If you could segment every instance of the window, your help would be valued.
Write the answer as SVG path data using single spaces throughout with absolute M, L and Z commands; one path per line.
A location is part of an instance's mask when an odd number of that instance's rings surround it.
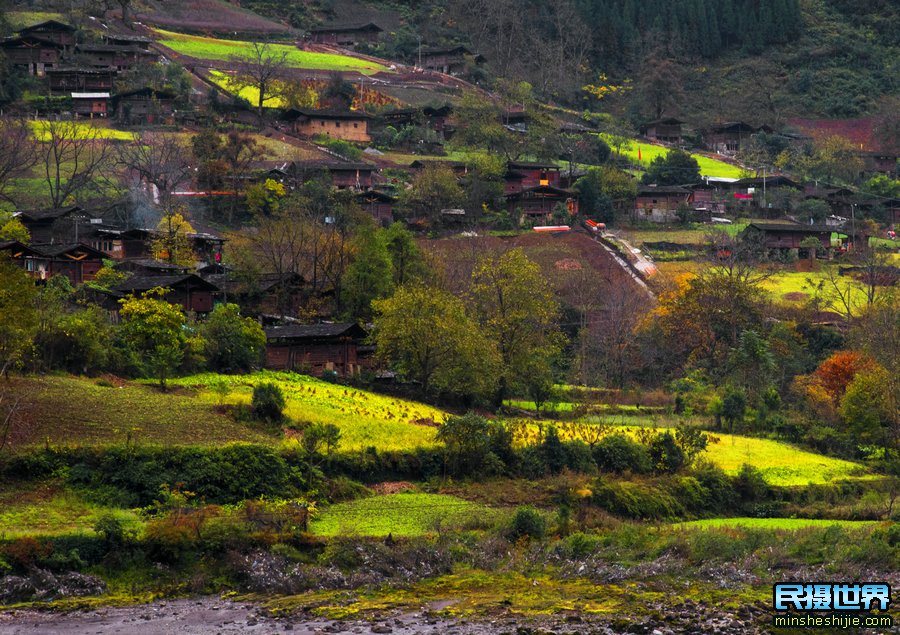
M 335 121 L 335 127 L 338 128 L 342 125 L 341 124 L 338 120 L 336 123 Z
M 354 128 L 358 128 L 358 123 L 354 123 L 353 126 Z

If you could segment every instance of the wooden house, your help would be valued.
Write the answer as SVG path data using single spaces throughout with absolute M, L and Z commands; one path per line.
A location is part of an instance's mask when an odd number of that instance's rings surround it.
M 710 127 L 703 135 L 703 141 L 708 148 L 719 153 L 733 153 L 739 151 L 742 145 L 750 140 L 751 136 L 760 131 L 760 129 L 741 121 L 735 122 L 727 122 Z
M 76 46 L 76 59 L 78 63 L 84 66 L 103 69 L 108 68 L 118 71 L 128 70 L 140 64 L 157 62 L 158 55 L 150 50 L 131 45 L 91 44 L 81 44 Z
M 484 62 L 483 56 L 474 54 L 466 46 L 458 46 L 425 49 L 421 51 L 421 66 L 425 69 L 452 75 L 459 75 L 466 71 L 468 59 L 477 65 Z
M 116 94 L 112 100 L 118 120 L 128 123 L 144 123 L 148 124 L 161 123 L 172 117 L 175 110 L 175 103 L 176 95 L 169 91 L 158 90 L 147 87 Z
M 682 127 L 685 122 L 673 117 L 669 117 L 647 122 L 640 126 L 640 133 L 650 140 L 679 145 L 682 141 L 683 134 Z
M 29 35 L 25 35 L 0 41 L 0 51 L 10 66 L 21 68 L 25 68 L 30 75 L 44 76 L 47 70 L 59 66 L 63 58 L 63 50 L 62 46 L 52 41 L 40 37 Z
M 388 193 L 376 190 L 371 190 L 358 193 L 355 198 L 357 202 L 363 210 L 367 212 L 382 226 L 389 226 L 393 221 L 393 207 L 397 201 L 396 197 Z
M 156 275 L 134 276 L 115 286 L 114 290 L 121 296 L 130 295 L 143 296 L 155 288 L 161 288 L 170 290 L 163 297 L 167 302 L 180 306 L 183 310 L 203 314 L 211 312 L 214 306 L 214 301 L 220 293 L 219 288 L 210 282 L 194 274 L 177 274 L 175 275 Z
M 73 92 L 108 92 L 112 90 L 116 72 L 112 69 L 101 69 L 77 66 L 62 66 L 46 69 L 45 73 L 47 77 L 51 94 L 69 94 Z
M 373 176 L 376 169 L 374 165 L 361 162 L 344 162 L 335 160 L 333 161 L 300 161 L 294 163 L 288 177 L 299 184 L 316 177 L 318 175 L 323 175 L 330 179 L 333 186 L 339 189 L 369 190 L 373 185 Z
M 377 42 L 380 34 L 384 31 L 381 27 L 371 22 L 359 24 L 333 24 L 314 27 L 309 30 L 309 38 L 313 43 L 328 44 L 347 47 L 352 47 L 362 42 Z
M 690 205 L 691 190 L 680 186 L 640 185 L 638 189 L 634 204 L 635 220 L 662 223 L 676 222 L 678 208 Z
M 458 177 L 464 177 L 468 172 L 468 167 L 466 163 L 461 161 L 444 160 L 440 159 L 418 159 L 411 162 L 409 166 L 412 170 L 419 172 L 427 168 L 436 168 L 441 167 L 449 169 Z
M 99 270 L 103 265 L 105 254 L 87 245 L 78 243 L 70 244 L 58 244 L 32 244 L 31 248 L 36 254 L 29 258 L 25 258 L 26 270 L 30 275 L 40 279 L 47 279 L 55 275 L 63 275 L 67 277 L 72 285 L 77 285 L 93 280 Z
M 188 272 L 188 267 L 164 261 L 157 260 L 150 258 L 140 258 L 136 259 L 125 260 L 117 265 L 117 269 L 129 272 L 137 276 L 161 276 L 186 275 Z
M 367 143 L 371 141 L 368 128 L 371 117 L 365 113 L 359 111 L 323 110 L 312 110 L 290 109 L 284 115 L 284 119 L 289 122 L 295 134 L 306 137 L 321 135 L 352 142 Z
M 868 174 L 877 173 L 884 174 L 892 178 L 898 178 L 898 158 L 900 155 L 895 151 L 862 151 L 855 153 L 863 160 L 864 168 L 864 174 Z
M 19 30 L 19 36 L 31 36 L 55 43 L 65 49 L 69 49 L 75 45 L 75 36 L 76 30 L 73 26 L 54 20 L 48 20 Z
M 0 259 L 7 258 L 22 269 L 27 269 L 27 262 L 35 257 L 39 255 L 37 251 L 26 245 L 18 241 L 0 241 Z
M 219 265 L 215 266 L 209 265 L 198 270 L 203 278 L 221 289 L 223 301 L 239 304 L 246 315 L 298 315 L 303 307 L 305 300 L 306 283 L 302 276 L 293 272 L 244 275 Z
M 545 220 L 549 218 L 560 205 L 564 206 L 570 215 L 575 216 L 578 211 L 578 204 L 576 195 L 573 191 L 560 188 L 550 185 L 539 185 L 525 188 L 505 196 L 508 212 L 515 217 L 528 218 Z
M 78 206 L 70 206 L 59 209 L 27 210 L 15 212 L 16 218 L 28 229 L 31 239 L 35 243 L 68 242 L 79 242 L 79 231 L 94 222 L 100 222 L 94 216 Z
M 121 46 L 135 46 L 142 49 L 149 50 L 154 39 L 146 36 L 125 34 L 116 34 L 110 33 L 103 36 L 103 41 L 110 45 Z
M 740 235 L 743 240 L 753 241 L 770 250 L 789 251 L 799 256 L 803 240 L 810 237 L 817 238 L 823 247 L 830 249 L 832 228 L 827 226 L 819 225 L 808 225 L 797 223 L 771 223 L 755 222 L 749 224 Z
M 106 92 L 73 92 L 71 95 L 73 113 L 83 116 L 94 117 L 106 117 L 109 110 L 110 93 Z
M 266 340 L 265 366 L 270 369 L 281 370 L 294 370 L 320 376 L 324 371 L 334 371 L 340 376 L 352 376 L 360 371 L 357 348 L 368 334 L 356 323 L 340 324 L 293 325 L 275 326 L 265 328 Z
M 542 186 L 559 187 L 561 182 L 560 167 L 553 163 L 509 161 L 504 179 L 504 194 L 509 195 L 523 190 Z

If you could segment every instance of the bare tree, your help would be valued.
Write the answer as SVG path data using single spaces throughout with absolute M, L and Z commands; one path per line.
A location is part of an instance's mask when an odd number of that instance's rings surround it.
M 38 157 L 36 147 L 31 130 L 26 120 L 4 117 L 0 121 L 0 199 L 11 201 L 10 188 L 15 178 L 29 173 L 37 162 Z
M 71 121 L 46 121 L 40 129 L 41 141 L 37 149 L 38 163 L 44 175 L 49 198 L 53 209 L 60 209 L 73 199 L 87 192 L 102 192 L 111 184 L 107 178 L 113 152 L 109 143 L 102 138 L 99 130 L 90 126 L 80 125 Z
M 170 211 L 173 192 L 191 181 L 193 171 L 190 161 L 191 154 L 189 149 L 176 135 L 168 134 L 143 133 L 135 142 L 119 146 L 117 150 L 118 163 L 126 169 L 126 177 L 132 177 L 155 188 L 158 203 L 163 210 Z
M 232 57 L 231 61 L 236 65 L 237 73 L 232 84 L 237 88 L 249 87 L 258 91 L 257 103 L 258 117 L 262 121 L 264 103 L 278 96 L 278 87 L 285 76 L 287 65 L 287 50 L 277 50 L 268 42 L 254 41 L 246 54 Z

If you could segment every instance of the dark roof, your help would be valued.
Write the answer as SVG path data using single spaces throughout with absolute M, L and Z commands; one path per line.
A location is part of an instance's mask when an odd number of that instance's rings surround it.
M 24 244 L 18 241 L 13 240 L 11 241 L 6 241 L 0 242 L 0 251 L 8 251 L 12 253 L 13 251 L 21 252 L 28 256 L 38 255 L 38 252 Z
M 32 41 L 55 48 L 62 48 L 62 45 L 49 39 L 32 34 L 28 34 L 26 35 L 11 37 L 0 40 L 0 48 L 4 48 L 12 46 L 28 41 Z
M 189 285 L 203 290 L 218 291 L 218 287 L 213 284 L 194 274 L 185 274 L 181 275 L 155 276 L 134 276 L 120 283 L 114 287 L 114 290 L 125 292 L 132 291 L 148 291 L 157 287 L 168 288 L 184 285 Z
M 346 24 L 336 24 L 322 25 L 310 28 L 309 32 L 314 33 L 343 32 L 356 31 L 368 31 L 383 32 L 382 28 L 372 22 L 366 22 L 368 23 Z
M 126 41 L 130 42 L 143 43 L 152 43 L 153 39 L 148 37 L 139 35 L 119 34 L 108 34 L 104 37 L 108 40 Z
M 74 32 L 76 31 L 75 27 L 55 20 L 47 20 L 24 28 L 19 30 L 20 33 L 24 33 L 35 30 L 45 30 L 49 28 L 57 31 Z
M 373 171 L 377 168 L 371 164 L 359 162 L 323 161 L 315 160 L 310 161 L 299 161 L 295 163 L 295 170 L 327 170 L 332 172 L 345 171 Z
M 56 209 L 28 210 L 24 210 L 17 212 L 18 217 L 32 221 L 36 221 L 60 218 L 69 214 L 78 212 L 83 213 L 87 216 L 93 216 L 85 211 L 80 207 L 74 205 L 72 206 Z
M 425 56 L 429 55 L 460 54 L 466 54 L 471 55 L 474 53 L 469 49 L 462 45 L 455 45 L 457 46 L 441 47 L 437 47 L 425 49 L 422 50 L 422 55 Z
M 63 67 L 45 68 L 45 74 L 77 73 L 82 74 L 111 75 L 115 74 L 115 70 L 110 68 L 97 68 L 81 66 L 67 66 Z
M 512 170 L 521 169 L 539 169 L 560 170 L 559 166 L 554 163 L 543 162 L 508 161 L 507 168 Z
M 136 96 L 145 97 L 152 97 L 166 99 L 175 99 L 176 93 L 164 90 L 159 90 L 148 87 L 141 88 L 116 94 L 112 97 L 115 101 L 123 98 Z
M 755 132 L 759 129 L 742 121 L 737 121 L 735 122 L 725 122 L 711 126 L 710 129 L 713 132 L 738 131 Z
M 670 194 L 687 195 L 691 191 L 681 186 L 651 185 L 642 185 L 638 187 L 637 196 L 651 196 L 655 194 Z
M 54 258 L 69 253 L 76 251 L 81 251 L 100 259 L 108 258 L 107 254 L 82 243 L 55 243 L 53 244 L 47 244 L 31 245 L 32 249 L 42 256 Z
M 76 49 L 81 52 L 124 52 L 147 53 L 147 49 L 143 49 L 133 45 L 98 44 L 76 44 Z
M 674 117 L 666 117 L 655 120 L 646 122 L 640 126 L 643 128 L 655 125 L 663 124 L 668 125 L 677 125 L 687 123 Z
M 356 323 L 339 323 L 335 324 L 293 325 L 274 326 L 265 328 L 266 340 L 285 339 L 328 339 L 340 337 L 348 337 L 359 339 L 366 337 L 366 331 Z
M 522 198 L 528 198 L 537 195 L 549 196 L 570 197 L 574 195 L 573 191 L 546 185 L 540 185 L 534 187 L 526 188 L 514 193 L 508 194 L 506 197 L 507 200 L 516 200 Z
M 801 188 L 800 184 L 785 176 L 781 175 L 771 175 L 764 177 L 750 177 L 737 180 L 730 185 L 734 188 L 753 187 L 763 187 L 764 183 L 768 187 L 784 187 Z
M 161 261 L 153 259 L 130 259 L 123 262 L 123 264 L 130 264 L 149 269 L 186 271 L 187 267 L 164 261 Z
M 431 117 L 436 116 L 446 116 L 453 112 L 453 108 L 452 104 L 446 103 L 444 105 L 438 106 L 426 106 L 422 108 L 422 112 L 427 116 Z
M 378 202 L 391 203 L 396 202 L 397 197 L 388 193 L 376 190 L 370 190 L 365 192 L 361 192 L 355 195 L 355 197 L 358 201 L 363 203 Z
M 421 169 L 430 166 L 436 167 L 441 166 L 448 167 L 452 169 L 459 169 L 466 168 L 465 162 L 449 160 L 433 159 L 417 159 L 410 163 L 409 167 L 413 169 Z
M 753 222 L 748 225 L 748 228 L 752 228 L 760 230 L 764 232 L 780 232 L 803 233 L 808 234 L 831 233 L 835 228 L 819 225 L 808 225 L 797 223 L 777 223 Z
M 283 118 L 287 120 L 293 120 L 303 116 L 311 118 L 332 119 L 371 119 L 371 116 L 364 112 L 349 110 L 324 109 L 320 110 L 291 108 L 284 112 Z

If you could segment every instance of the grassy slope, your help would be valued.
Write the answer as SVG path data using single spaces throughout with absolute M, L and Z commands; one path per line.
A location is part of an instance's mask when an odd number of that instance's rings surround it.
M 396 537 L 421 535 L 443 529 L 470 526 L 475 520 L 482 524 L 491 522 L 500 513 L 484 506 L 447 495 L 416 493 L 401 493 L 361 499 L 324 508 L 310 524 L 311 533 L 326 536 L 353 535 L 382 537 L 391 534 Z
M 77 122 L 77 135 L 81 138 L 87 138 L 89 130 L 96 131 L 97 138 L 101 139 L 120 140 L 125 140 L 129 141 L 135 138 L 134 133 L 118 130 L 101 125 L 84 122 Z M 46 129 L 46 121 L 36 120 L 38 121 L 29 121 L 29 125 L 32 127 L 35 139 L 39 141 L 45 141 L 49 139 L 49 134 Z
M 677 528 L 692 529 L 712 529 L 738 527 L 753 529 L 782 530 L 798 530 L 813 527 L 818 527 L 840 526 L 846 528 L 856 528 L 877 524 L 877 521 L 858 521 L 791 518 L 714 518 L 675 524 Z
M 50 20 L 65 21 L 65 17 L 60 13 L 41 11 L 11 11 L 6 14 L 11 26 L 15 29 L 19 29 Z
M 621 153 L 633 162 L 647 167 L 656 156 L 663 156 L 668 153 L 669 148 L 635 140 L 630 140 L 628 147 L 621 148 Z M 696 159 L 699 165 L 701 175 L 705 176 L 729 178 L 741 178 L 745 173 L 740 167 L 699 154 L 690 155 Z M 605 141 L 611 143 L 610 136 L 601 134 Z
M 251 42 L 236 40 L 227 40 L 182 34 L 158 29 L 155 31 L 161 36 L 160 43 L 182 55 L 209 60 L 227 61 L 233 56 L 248 55 L 251 51 Z M 371 74 L 389 70 L 384 66 L 377 63 L 348 56 L 334 54 L 303 51 L 293 46 L 282 44 L 272 44 L 271 48 L 275 54 L 285 53 L 288 66 L 295 68 L 318 70 L 347 71 L 356 71 L 366 74 Z
M 232 403 L 249 402 L 254 384 L 265 381 L 274 382 L 282 388 L 287 399 L 286 415 L 298 422 L 332 423 L 341 429 L 340 450 L 362 450 L 373 445 L 380 450 L 403 450 L 433 445 L 436 425 L 444 420 L 446 413 L 430 406 L 405 400 L 332 384 L 307 376 L 290 373 L 262 371 L 251 375 L 235 376 L 223 376 L 212 374 L 197 375 L 180 379 L 172 383 L 203 389 L 218 377 L 224 377 L 233 389 L 227 400 Z M 199 399 L 212 405 L 217 397 L 205 390 Z

